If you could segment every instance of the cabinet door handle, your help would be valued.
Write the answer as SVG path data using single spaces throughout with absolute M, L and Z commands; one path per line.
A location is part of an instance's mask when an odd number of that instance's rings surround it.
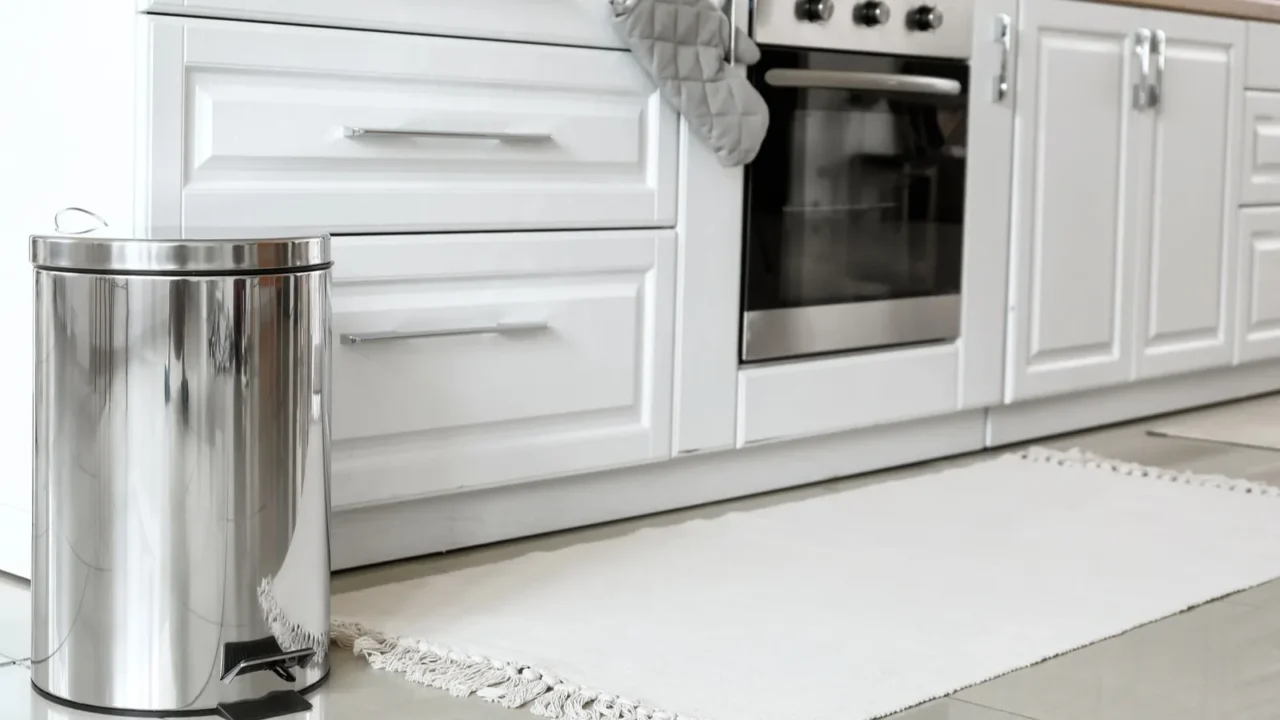
M 340 334 L 340 343 L 344 345 L 352 345 L 369 342 L 382 342 L 396 340 L 494 334 L 505 334 L 549 329 L 550 325 L 548 321 L 530 321 L 526 322 L 501 322 L 493 324 L 428 330 L 402 331 L 356 334 Z
M 1012 20 L 1009 15 L 1002 13 L 996 15 L 996 41 L 1000 46 L 1001 55 L 999 73 L 995 81 L 994 101 L 999 104 L 1008 96 L 1010 88 L 1009 77 L 1010 58 L 1012 46 Z
M 1165 70 L 1167 37 L 1163 30 L 1154 30 L 1153 49 L 1155 57 L 1154 81 L 1148 94 L 1150 107 L 1156 108 L 1162 105 L 1163 99 L 1163 82 Z
M 454 131 L 443 131 L 343 126 L 343 135 L 348 138 L 357 138 L 363 136 L 400 136 L 407 137 L 440 138 L 484 139 L 503 141 L 546 141 L 554 138 L 550 133 L 499 131 L 462 130 Z
M 1133 87 L 1133 108 L 1139 110 L 1150 108 L 1150 75 L 1152 34 L 1150 30 L 1144 28 L 1136 31 L 1134 41 L 1134 49 L 1137 57 L 1139 69 L 1139 77 Z
M 737 4 L 738 0 L 726 0 L 728 6 L 727 13 L 730 27 L 729 32 L 728 63 L 730 67 L 735 66 L 737 61 L 736 57 L 738 40 L 737 11 Z

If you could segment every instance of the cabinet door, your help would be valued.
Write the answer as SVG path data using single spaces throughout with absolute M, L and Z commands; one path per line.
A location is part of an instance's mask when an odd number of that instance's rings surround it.
M 959 388 L 959 407 L 963 409 L 998 405 L 1003 397 L 1005 370 L 1004 338 L 1006 331 L 1005 308 L 1010 248 L 1010 213 L 1015 105 L 1018 0 L 977 0 L 974 9 L 973 51 L 970 62 L 971 91 L 969 96 L 968 151 L 966 186 L 962 291 L 962 330 L 959 342 L 961 374 Z
M 1280 358 L 1280 207 L 1248 208 L 1240 210 L 1238 227 L 1240 266 L 1237 284 L 1239 288 L 1238 337 L 1238 360 L 1242 362 Z
M 1142 179 L 1133 157 L 1138 138 L 1145 135 L 1140 116 L 1132 107 L 1135 72 L 1133 35 L 1146 14 L 1136 9 L 1057 0 L 1021 4 L 1017 83 L 1014 176 L 1014 235 L 1010 301 L 1010 360 L 1005 399 L 1016 400 L 1067 392 L 1127 381 L 1132 371 L 1132 290 L 1125 276 L 1135 255 L 1135 204 Z
M 1151 156 L 1149 178 L 1144 183 L 1137 271 L 1136 326 L 1136 375 L 1143 378 L 1229 365 L 1233 357 L 1232 320 L 1235 237 L 1233 229 L 1239 190 L 1240 132 L 1243 103 L 1243 50 L 1247 28 L 1245 22 L 1152 12 L 1147 20 L 1155 34 L 1152 79 L 1160 89 L 1155 106 L 1148 111 L 1153 131 L 1143 144 Z M 1163 44 L 1163 73 L 1159 58 Z

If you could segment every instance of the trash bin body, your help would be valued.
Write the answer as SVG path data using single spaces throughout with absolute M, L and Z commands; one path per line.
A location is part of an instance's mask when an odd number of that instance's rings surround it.
M 264 240 L 173 241 L 32 237 L 31 254 L 35 270 L 33 641 L 32 676 L 36 689 L 57 701 L 116 711 L 190 714 L 284 690 L 306 692 L 327 677 L 329 598 L 329 242 L 327 237 Z

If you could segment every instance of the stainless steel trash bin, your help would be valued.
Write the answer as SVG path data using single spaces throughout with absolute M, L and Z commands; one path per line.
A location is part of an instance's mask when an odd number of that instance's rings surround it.
M 64 704 L 123 714 L 260 716 L 305 710 L 303 694 L 323 683 L 328 671 L 329 572 L 328 538 L 330 355 L 329 238 L 173 240 L 35 236 L 30 249 L 35 271 L 35 414 L 32 680 L 39 693 Z

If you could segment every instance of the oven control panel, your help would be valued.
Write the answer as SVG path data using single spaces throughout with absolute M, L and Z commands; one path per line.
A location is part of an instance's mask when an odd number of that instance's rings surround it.
M 973 0 L 755 0 L 753 35 L 758 44 L 899 55 L 967 59 L 971 53 Z

